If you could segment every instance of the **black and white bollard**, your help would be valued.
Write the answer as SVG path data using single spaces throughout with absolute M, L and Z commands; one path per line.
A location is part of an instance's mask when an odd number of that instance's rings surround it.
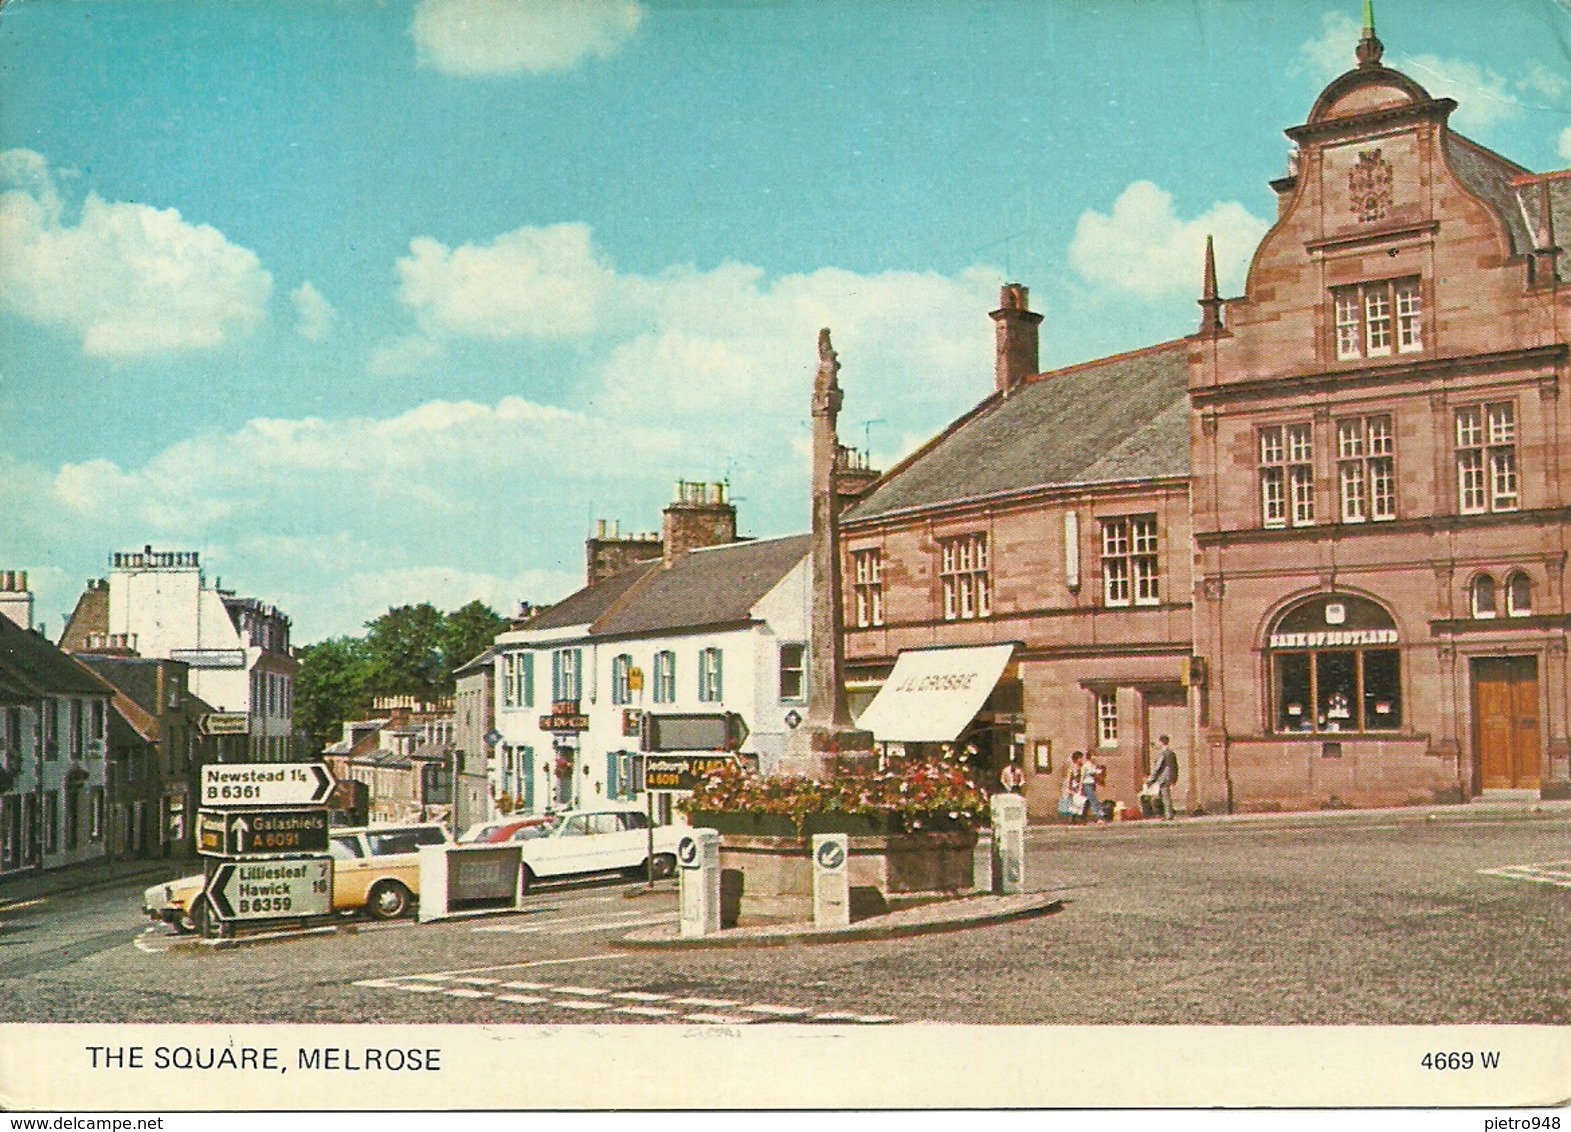
M 684 938 L 705 936 L 719 932 L 721 924 L 721 901 L 720 834 L 712 829 L 694 829 L 679 842 L 677 853 L 680 878 L 680 910 L 679 935 Z
M 1016 894 L 1025 891 L 1025 837 L 1027 808 L 1025 799 L 1018 795 L 1004 793 L 992 796 L 991 811 L 994 844 L 997 863 L 996 891 L 1001 894 Z
M 844 834 L 819 834 L 812 837 L 814 910 L 814 924 L 820 927 L 844 927 L 850 925 L 849 880 L 849 837 Z

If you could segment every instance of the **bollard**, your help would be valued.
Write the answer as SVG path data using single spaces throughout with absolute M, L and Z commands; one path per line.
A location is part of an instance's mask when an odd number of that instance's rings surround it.
M 677 853 L 680 876 L 680 936 L 686 938 L 714 934 L 720 930 L 721 901 L 720 896 L 720 834 L 712 829 L 694 829 L 678 843 Z
M 978 838 L 973 850 L 973 875 L 972 886 L 975 891 L 983 893 L 992 893 L 994 886 L 994 849 L 992 831 L 985 829 L 978 831 Z
M 814 912 L 814 924 L 821 927 L 844 927 L 850 924 L 849 887 L 849 837 L 844 834 L 819 834 L 812 837 Z
M 998 864 L 995 889 L 998 893 L 1007 895 L 1025 892 L 1024 859 L 1025 853 L 1026 803 L 1022 796 L 1010 794 L 997 794 L 991 800 L 991 812 L 995 852 Z

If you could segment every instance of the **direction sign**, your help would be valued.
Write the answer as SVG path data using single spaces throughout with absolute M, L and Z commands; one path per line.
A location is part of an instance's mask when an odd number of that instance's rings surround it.
M 698 754 L 651 754 L 643 756 L 645 763 L 644 788 L 651 791 L 693 791 L 710 775 L 724 767 L 738 765 L 736 755 L 719 753 Z
M 252 763 L 248 764 L 210 764 L 203 767 L 203 779 L 199 806 L 227 808 L 258 806 L 320 805 L 324 803 L 335 782 L 323 763 Z
M 333 873 L 331 857 L 311 857 L 222 862 L 215 869 L 207 891 L 214 912 L 220 920 L 246 920 L 294 918 L 332 914 L 333 908 Z
M 329 820 L 326 808 L 307 809 L 226 811 L 201 810 L 198 814 L 197 834 L 199 853 L 220 856 L 246 856 L 272 854 L 295 854 L 326 851 L 328 843 Z

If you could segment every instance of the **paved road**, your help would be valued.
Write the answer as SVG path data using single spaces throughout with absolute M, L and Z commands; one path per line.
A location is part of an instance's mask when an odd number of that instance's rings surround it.
M 1029 840 L 1029 880 L 1062 893 L 1065 908 L 1056 915 L 950 934 L 877 942 L 698 952 L 620 953 L 613 941 L 625 931 L 675 919 L 675 893 L 619 883 L 559 887 L 533 892 L 519 913 L 425 925 L 356 923 L 340 931 L 217 950 L 141 924 L 137 910 L 140 887 L 54 896 L 41 904 L 0 912 L 0 997 L 18 1021 L 642 1023 L 832 1022 L 862 1025 L 901 1023 L 1566 1023 L 1571 1011 L 1563 958 L 1571 927 L 1571 827 L 1560 813 L 1500 819 L 1371 818 L 1319 826 L 1234 822 L 1033 830 Z

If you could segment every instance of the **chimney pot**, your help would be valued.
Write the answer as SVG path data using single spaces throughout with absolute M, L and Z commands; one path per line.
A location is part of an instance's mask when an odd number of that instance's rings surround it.
M 990 314 L 996 325 L 995 389 L 1005 396 L 1039 370 L 1039 328 L 1044 316 L 1029 310 L 1029 290 L 1020 283 L 1007 283 L 1000 290 L 1000 308 Z

